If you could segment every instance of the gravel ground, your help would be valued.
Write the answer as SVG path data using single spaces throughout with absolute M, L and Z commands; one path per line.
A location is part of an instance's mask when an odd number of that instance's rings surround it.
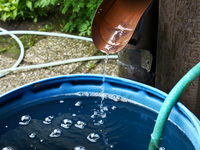
M 48 37 L 37 42 L 34 46 L 29 49 L 25 51 L 25 56 L 23 60 L 19 66 L 23 66 L 39 64 L 65 60 L 70 59 L 85 57 L 93 56 L 97 55 L 98 50 L 97 50 L 92 42 L 85 41 L 74 39 L 55 37 Z M 102 74 L 103 70 L 104 60 L 94 60 L 96 61 L 81 62 L 51 67 L 46 68 L 12 72 L 4 77 L 0 78 L 0 84 L 1 86 L 0 91 L 0 95 L 13 89 L 28 83 L 33 82 L 38 80 L 55 76 L 73 74 Z M 118 67 L 117 60 L 109 60 L 107 66 L 106 70 L 107 68 L 106 75 L 118 76 Z M 0 55 L 0 70 L 6 69 L 11 67 L 16 61 L 14 59 Z

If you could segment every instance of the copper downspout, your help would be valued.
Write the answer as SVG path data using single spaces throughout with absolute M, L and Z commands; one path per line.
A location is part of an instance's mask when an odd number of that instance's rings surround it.
M 129 41 L 138 23 L 138 22 L 145 11 L 152 1 L 153 0 L 104 0 L 99 7 L 96 12 L 93 20 L 92 27 L 92 36 L 94 43 L 98 49 L 105 53 L 110 53 L 108 54 L 116 53 L 123 49 Z

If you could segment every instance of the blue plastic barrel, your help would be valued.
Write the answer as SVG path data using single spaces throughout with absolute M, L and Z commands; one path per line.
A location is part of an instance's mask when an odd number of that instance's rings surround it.
M 46 149 L 65 149 L 68 147 L 62 147 L 67 140 L 63 142 L 59 142 L 59 138 L 50 139 L 48 135 L 42 135 L 41 131 L 49 132 L 54 129 L 61 129 L 63 137 L 76 140 L 75 144 L 72 148 L 68 143 L 69 149 L 74 149 L 78 146 L 82 146 L 86 149 L 148 149 L 148 147 L 155 122 L 156 117 L 167 94 L 157 89 L 150 86 L 122 78 L 107 76 L 104 83 L 102 83 L 102 75 L 69 75 L 67 76 L 62 76 L 46 79 L 25 85 L 0 96 L 0 150 L 6 147 L 10 147 L 14 149 L 20 149 L 16 146 L 18 139 L 23 137 L 23 141 L 20 145 L 28 145 L 30 149 L 39 148 L 37 149 L 43 148 L 41 144 L 47 144 Z M 179 101 L 173 108 L 168 120 L 161 144 L 165 149 L 176 150 L 182 149 L 189 150 L 200 150 L 200 121 L 184 106 Z M 97 132 L 101 141 L 99 146 L 93 141 L 87 141 L 89 131 L 82 129 L 78 129 L 78 134 L 74 133 L 74 131 L 60 127 L 61 118 L 70 118 L 75 125 L 71 127 L 72 129 L 76 127 L 76 119 L 82 120 L 87 119 L 95 122 L 95 119 L 91 120 L 91 110 L 82 110 L 85 108 L 95 110 L 99 107 L 91 108 L 93 104 L 89 104 L 91 100 L 90 97 L 98 98 L 102 90 L 104 86 L 104 92 L 107 96 L 103 102 L 106 102 L 109 98 L 115 101 L 111 102 L 108 101 L 108 107 L 105 109 L 109 109 L 113 112 L 108 113 L 107 115 L 115 114 L 115 119 L 110 118 L 106 120 L 102 117 L 101 122 L 96 122 L 95 126 L 91 123 L 86 123 L 85 129 L 95 127 L 99 127 Z M 47 102 L 55 116 L 55 124 L 38 127 L 38 129 L 31 125 L 38 121 L 42 123 L 43 115 L 52 115 L 43 107 Z M 19 125 L 20 119 L 25 119 L 19 117 L 23 115 L 31 115 L 32 119 L 28 126 Z M 83 105 L 79 111 L 73 103 L 77 102 L 79 99 Z M 64 116 L 61 114 L 62 109 L 68 111 Z M 113 132 L 117 132 L 118 131 L 119 139 L 117 139 Z M 113 105 L 111 108 L 111 103 L 116 107 L 116 111 L 119 107 L 119 112 L 115 111 Z M 81 140 L 79 136 L 83 135 L 86 136 Z M 60 108 L 59 109 L 60 104 L 67 103 Z M 131 115 L 134 110 L 137 115 Z M 31 114 L 34 113 L 37 117 L 32 117 Z M 57 100 L 61 103 L 53 103 Z M 87 104 L 84 105 L 84 101 L 88 101 Z M 109 128 L 105 125 L 109 123 Z M 99 105 L 102 100 L 100 97 Z M 95 101 L 94 105 L 99 102 Z M 16 139 L 11 139 L 16 136 Z M 102 134 L 104 130 L 106 133 Z M 104 124 L 100 124 L 104 121 Z M 14 131 L 14 137 L 12 134 Z

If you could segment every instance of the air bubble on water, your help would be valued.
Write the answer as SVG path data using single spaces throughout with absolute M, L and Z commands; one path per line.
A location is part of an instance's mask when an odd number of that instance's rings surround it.
M 114 106 L 111 106 L 113 107 L 110 109 L 114 110 L 118 107 Z
M 165 147 L 160 147 L 159 150 L 165 150 Z
M 110 148 L 114 148 L 114 145 L 110 145 Z
M 50 134 L 49 137 L 51 137 L 56 138 L 61 136 L 62 130 L 57 128 L 58 129 L 54 129 Z
M 28 136 L 31 138 L 35 138 L 36 134 L 37 133 L 32 133 Z
M 76 150 L 87 150 L 85 147 L 81 146 L 77 146 L 73 149 Z
M 5 127 L 6 128 L 8 128 L 7 124 Z
M 96 111 L 95 110 L 93 115 L 98 115 L 98 112 Z
M 92 113 L 91 118 L 96 118 L 94 117 L 98 115 L 98 111 L 94 110 L 93 115 Z
M 107 116 L 108 115 L 104 112 L 101 113 L 101 118 L 106 118 Z
M 28 125 L 31 120 L 31 117 L 29 115 L 25 115 L 21 117 L 21 121 L 18 123 L 21 125 Z
M 120 100 L 119 96 L 115 95 L 114 94 L 112 99 L 117 102 Z
M 83 101 L 79 101 L 75 103 L 75 106 L 81 106 L 82 102 Z
M 79 93 L 78 91 L 77 96 L 84 96 L 84 94 L 80 92 Z
M 50 116 L 46 117 L 44 121 L 42 122 L 47 125 L 47 124 L 51 124 L 52 120 L 54 117 L 55 116 Z
M 95 122 L 94 125 L 100 125 L 104 124 L 104 121 L 103 120 L 99 120 L 96 124 Z
M 103 109 L 103 111 L 108 111 L 108 107 L 106 106 L 104 106 Z
M 40 142 L 43 142 L 45 140 L 41 139 Z
M 11 147 L 5 147 L 3 148 L 1 149 L 3 150 L 15 150 Z
M 98 97 L 99 95 L 99 93 L 92 92 L 91 94 L 90 92 L 90 96 L 94 97 Z
M 105 110 L 106 111 L 109 109 L 106 107 L 102 107 L 104 108 L 100 108 L 100 110 L 94 111 L 92 116 L 91 114 L 91 118 L 95 118 L 97 116 L 101 118 L 106 118 L 107 116 L 107 114 L 103 111 Z
M 86 97 L 90 96 L 90 93 L 86 92 L 85 91 L 84 96 L 88 96 Z
M 97 142 L 98 139 L 100 139 L 100 135 L 96 133 L 90 133 L 87 137 L 87 139 L 91 142 Z
M 77 121 L 77 124 L 76 122 L 75 127 L 82 129 L 85 127 L 86 123 L 82 121 Z
M 64 100 L 60 100 L 59 103 L 64 103 Z
M 73 117 L 76 117 L 76 114 L 72 114 Z
M 67 119 L 63 119 L 61 125 L 61 127 L 68 129 L 72 124 L 73 123 L 72 120 Z

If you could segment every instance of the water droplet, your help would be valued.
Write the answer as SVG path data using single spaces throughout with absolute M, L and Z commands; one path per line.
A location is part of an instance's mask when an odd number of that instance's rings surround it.
M 96 133 L 90 133 L 87 137 L 87 139 L 91 142 L 97 142 L 97 141 L 100 137 L 100 135 Z
M 32 133 L 28 136 L 31 138 L 35 138 L 36 134 L 37 133 Z
M 41 139 L 40 142 L 43 142 L 45 140 Z
M 160 147 L 159 150 L 165 150 L 165 147 Z
M 86 123 L 82 121 L 77 121 L 77 124 L 76 122 L 75 127 L 82 129 L 85 127 Z
M 64 103 L 64 100 L 61 100 L 58 102 L 63 103 Z
M 72 124 L 73 123 L 72 120 L 67 119 L 63 119 L 65 120 L 62 120 L 61 127 L 68 129 Z
M 1 149 L 3 150 L 15 150 L 11 147 L 5 147 L 3 148 Z
M 81 146 L 77 146 L 73 149 L 76 150 L 87 150 L 85 147 Z
M 28 125 L 31 120 L 31 117 L 29 115 L 25 115 L 21 117 L 21 121 L 18 123 L 21 125 Z
M 114 145 L 110 145 L 110 148 L 114 148 Z
M 48 116 L 48 118 L 47 116 L 43 122 L 45 124 L 51 124 L 51 122 L 54 117 L 55 116 Z
M 55 137 L 60 137 L 62 132 L 62 130 L 57 128 L 58 129 L 54 129 L 49 136 L 55 138 L 53 137 L 57 138 Z
M 83 101 L 79 101 L 75 103 L 75 106 L 81 106 L 82 102 Z
M 5 126 L 5 128 L 8 128 L 8 126 Z

